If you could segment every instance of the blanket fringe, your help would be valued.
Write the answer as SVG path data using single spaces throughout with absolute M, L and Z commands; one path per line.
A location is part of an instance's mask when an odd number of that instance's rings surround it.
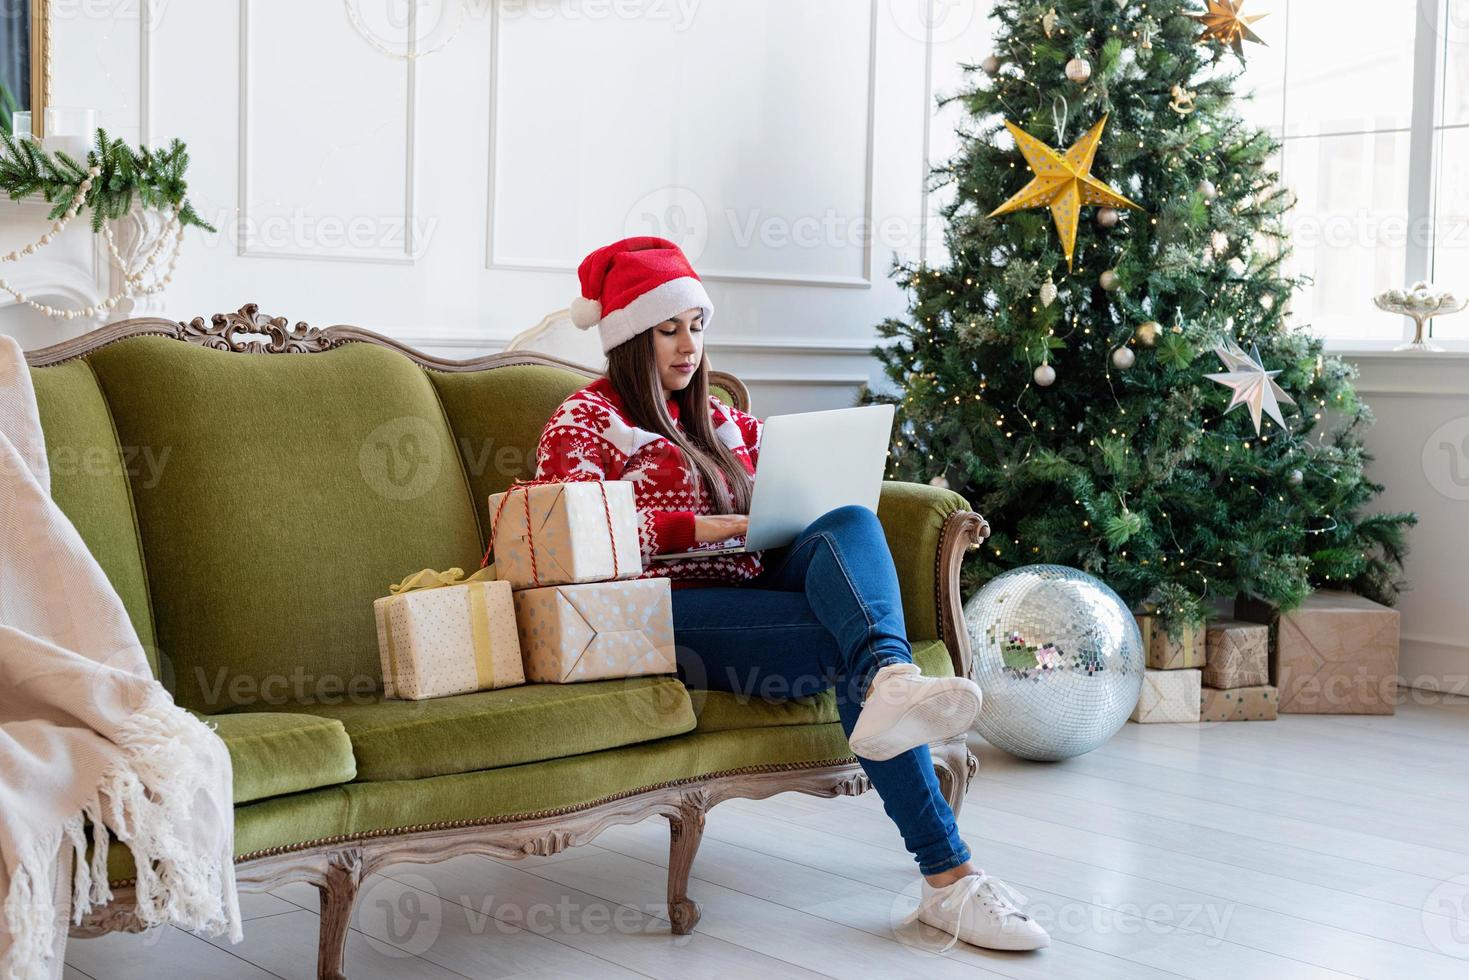
M 126 719 L 112 739 L 123 751 L 122 759 L 105 771 L 92 798 L 13 869 L 4 918 L 13 940 L 0 972 L 5 979 L 50 975 L 47 967 L 56 939 L 57 910 L 52 899 L 62 845 L 73 848 L 72 923 L 80 923 L 86 914 L 112 900 L 107 871 L 109 840 L 114 837 L 131 848 L 136 868 L 135 899 L 137 920 L 146 927 L 167 924 L 210 935 L 226 934 L 232 943 L 243 939 L 233 861 L 231 771 L 227 750 L 207 725 L 177 706 L 162 692 Z M 227 809 L 219 817 L 224 838 L 211 849 L 195 843 L 194 808 L 210 797 Z M 91 826 L 89 855 L 86 826 Z

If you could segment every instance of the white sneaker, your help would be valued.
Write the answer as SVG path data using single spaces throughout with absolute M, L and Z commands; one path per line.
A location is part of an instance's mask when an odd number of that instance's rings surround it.
M 923 879 L 919 906 L 902 921 L 906 924 L 919 920 L 950 935 L 950 939 L 940 952 L 946 952 L 959 940 L 974 945 L 997 950 L 1032 950 L 1049 946 L 1049 935 L 1038 923 L 1018 909 L 1027 899 L 1001 881 L 982 872 L 967 876 L 947 886 L 936 888 Z
M 956 677 L 928 678 L 922 676 L 920 668 L 911 662 L 883 666 L 876 673 L 849 740 L 853 752 L 860 757 L 876 761 L 888 760 L 917 746 L 952 738 L 965 732 L 976 718 L 981 704 L 981 690 L 971 679 Z

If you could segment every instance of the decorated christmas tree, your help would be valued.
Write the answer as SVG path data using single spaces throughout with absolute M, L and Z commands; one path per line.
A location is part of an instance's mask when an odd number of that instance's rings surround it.
M 1390 605 L 1400 588 L 1405 532 L 1416 516 L 1365 512 L 1382 487 L 1365 478 L 1362 435 L 1374 418 L 1354 392 L 1355 367 L 1332 355 L 1288 310 L 1297 281 L 1285 273 L 1284 217 L 1292 201 L 1271 166 L 1278 142 L 1241 119 L 1236 87 L 1256 32 L 1238 0 L 1050 0 L 997 0 L 994 54 L 965 70 L 970 83 L 955 96 L 966 110 L 957 156 L 932 175 L 936 190 L 946 185 L 946 265 L 895 265 L 911 292 L 909 315 L 879 325 L 886 342 L 873 350 L 900 393 L 865 396 L 898 405 L 889 478 L 931 482 L 963 493 L 992 526 L 992 538 L 965 563 L 965 591 L 1016 565 L 1055 563 L 1081 568 L 1109 583 L 1128 603 L 1156 602 L 1165 624 L 1198 623 L 1209 596 L 1249 595 L 1293 609 L 1315 588 L 1348 589 Z

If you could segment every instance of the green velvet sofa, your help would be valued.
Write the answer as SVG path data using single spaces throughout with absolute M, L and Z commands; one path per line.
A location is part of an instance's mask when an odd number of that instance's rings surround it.
M 843 738 L 831 695 L 767 702 L 686 689 L 672 676 L 518 687 L 421 702 L 384 700 L 371 603 L 404 575 L 422 567 L 475 569 L 484 549 L 488 496 L 533 473 L 537 435 L 556 404 L 594 375 L 584 368 L 542 355 L 514 351 L 466 361 L 441 360 L 353 326 L 314 328 L 264 316 L 250 305 L 208 321 L 130 320 L 28 354 L 53 472 L 53 492 L 120 594 L 159 676 L 180 704 L 216 725 L 233 758 L 238 881 L 246 891 L 310 881 L 321 893 L 320 976 L 340 977 L 352 904 L 363 876 L 388 862 L 432 862 L 470 852 L 502 858 L 548 854 L 591 839 L 606 826 L 660 816 L 670 821 L 669 918 L 676 933 L 692 930 L 700 912 L 685 890 L 707 809 L 724 799 L 796 791 L 829 796 L 864 792 L 869 785 Z M 959 609 L 958 570 L 964 551 L 982 542 L 989 529 L 958 494 L 927 485 L 885 483 L 878 512 L 900 572 L 906 621 L 917 659 L 928 674 L 967 673 L 969 649 Z M 131 854 L 121 845 L 110 850 L 115 902 L 86 919 L 78 935 L 138 928 L 130 910 Z M 961 739 L 932 746 L 939 781 L 956 810 L 976 763 Z M 736 377 L 715 372 L 718 395 L 749 410 L 748 392 Z

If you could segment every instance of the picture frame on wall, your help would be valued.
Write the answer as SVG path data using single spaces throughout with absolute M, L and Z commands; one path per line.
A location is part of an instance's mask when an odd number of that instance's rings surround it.
M 16 114 L 21 114 L 22 123 L 29 117 L 29 131 L 38 139 L 44 135 L 44 112 L 49 99 L 48 0 L 13 0 L 3 5 L 0 17 L 0 126 L 8 133 L 15 133 Z

